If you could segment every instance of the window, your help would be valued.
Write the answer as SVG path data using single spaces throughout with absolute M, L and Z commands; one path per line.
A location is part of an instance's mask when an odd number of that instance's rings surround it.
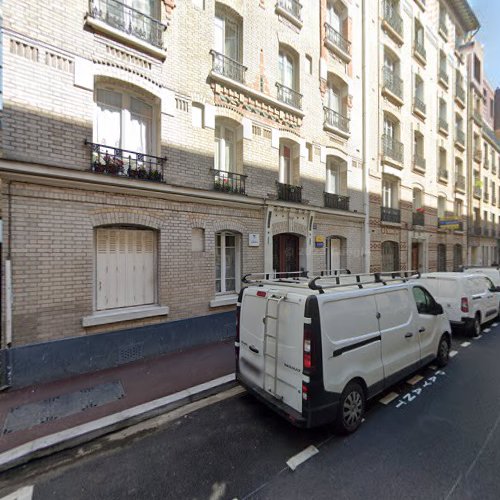
M 443 196 L 439 196 L 438 199 L 438 218 L 441 218 L 445 217 L 446 207 L 446 198 Z
M 418 188 L 414 188 L 413 191 L 413 210 L 415 211 L 423 208 L 423 203 L 422 190 Z
M 239 62 L 241 59 L 240 46 L 240 29 L 237 21 L 219 13 L 216 13 L 214 20 L 214 50 L 219 53 L 233 60 Z
M 290 89 L 295 90 L 297 89 L 296 81 L 295 68 L 295 63 L 294 58 L 291 54 L 284 50 L 280 50 L 279 55 L 279 69 L 280 83 L 284 86 Z
M 329 2 L 327 6 L 327 23 L 338 33 L 342 33 L 341 24 L 342 26 L 341 19 L 341 14 L 339 9 L 337 5 L 333 2 Z
M 100 310 L 120 308 L 151 304 L 156 301 L 156 235 L 153 230 L 116 227 L 118 228 L 96 228 L 96 309 Z
M 96 101 L 97 109 L 94 130 L 94 142 L 113 148 L 124 149 L 138 153 L 151 154 L 155 153 L 154 128 L 154 109 L 152 105 L 144 100 L 132 94 L 109 88 L 98 88 L 96 92 Z
M 399 243 L 392 241 L 386 241 L 382 243 L 382 272 L 388 272 L 395 271 L 399 270 Z
M 398 182 L 390 178 L 384 178 L 382 182 L 382 206 L 384 207 L 397 209 L 399 208 L 398 189 Z
M 435 305 L 435 301 L 431 295 L 424 289 L 418 286 L 413 288 L 413 295 L 416 303 L 418 314 L 432 314 L 432 310 Z
M 474 58 L 473 69 L 474 78 L 477 82 L 481 82 L 481 62 L 477 56 L 478 55 L 474 54 Z
M 458 271 L 460 270 L 462 265 L 463 265 L 463 256 L 462 245 L 458 244 L 455 244 L 453 250 L 453 271 Z
M 439 76 L 444 79 L 447 80 L 447 62 L 445 53 L 441 50 L 440 52 L 439 65 Z
M 347 253 L 346 251 L 347 241 L 344 237 L 332 236 L 327 238 L 326 247 L 326 260 L 327 270 L 330 272 L 341 269 L 347 269 Z
M 229 293 L 238 293 L 240 286 L 239 275 L 241 275 L 240 268 L 240 245 L 241 247 L 240 235 L 232 232 L 223 231 L 216 234 L 216 276 L 215 287 L 216 293 L 222 294 Z
M 444 244 L 438 244 L 437 247 L 437 271 L 440 272 L 445 272 L 447 271 L 446 266 L 446 245 Z
M 345 162 L 336 158 L 329 157 L 327 161 L 326 180 L 326 192 L 333 194 L 342 195 L 347 192 L 347 166 Z
M 215 134 L 214 169 L 226 172 L 236 172 L 235 136 L 235 131 L 232 129 L 223 125 L 216 125 Z
M 448 171 L 447 166 L 447 153 L 445 149 L 443 148 L 439 148 L 439 170 L 438 177 L 442 178 L 446 180 L 447 180 L 448 174 L 447 176 Z
M 440 125 L 441 127 L 441 122 L 444 124 L 448 123 L 447 122 L 447 104 L 445 100 L 441 98 L 439 101 L 439 115 Z
M 423 158 L 424 156 L 424 136 L 420 132 L 416 131 L 414 133 L 414 152 L 416 156 Z
M 299 185 L 300 169 L 300 147 L 298 144 L 288 141 L 280 140 L 280 159 L 279 178 L 279 182 L 284 184 L 295 185 Z
M 454 209 L 455 215 L 459 218 L 461 218 L 463 214 L 463 202 L 462 200 L 456 199 L 454 205 Z
M 415 75 L 415 96 L 419 101 L 424 102 L 424 82 L 422 78 L 418 75 Z

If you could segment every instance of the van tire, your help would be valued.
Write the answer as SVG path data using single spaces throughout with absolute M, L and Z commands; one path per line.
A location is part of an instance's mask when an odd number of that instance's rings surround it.
M 450 346 L 450 342 L 447 335 L 443 335 L 440 340 L 436 360 L 436 364 L 441 368 L 447 365 L 449 360 Z
M 335 423 L 335 428 L 338 433 L 343 434 L 349 434 L 357 430 L 361 423 L 365 412 L 366 399 L 364 390 L 360 383 L 352 380 L 345 388 L 340 397 L 339 406 Z
M 468 331 L 469 335 L 473 338 L 478 337 L 481 333 L 481 326 L 480 317 L 478 313 L 474 318 L 470 320 L 468 327 Z

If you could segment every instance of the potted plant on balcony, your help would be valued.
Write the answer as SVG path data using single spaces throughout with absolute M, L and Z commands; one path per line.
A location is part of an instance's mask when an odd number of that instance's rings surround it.
M 422 207 L 418 208 L 416 210 L 417 213 L 421 213 L 421 214 L 425 213 L 425 209 Z
M 105 171 L 110 174 L 117 175 L 123 172 L 123 161 L 119 158 L 109 155 L 107 152 L 104 157 Z

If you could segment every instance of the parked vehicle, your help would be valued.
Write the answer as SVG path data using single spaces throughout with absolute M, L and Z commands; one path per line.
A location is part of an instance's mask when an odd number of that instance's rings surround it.
M 487 267 L 477 266 L 463 266 L 462 271 L 468 274 L 480 274 L 485 275 L 492 280 L 495 286 L 500 286 L 500 268 L 496 266 Z
M 366 401 L 420 367 L 436 359 L 441 367 L 448 362 L 451 339 L 451 328 L 442 308 L 421 283 L 407 281 L 409 274 L 400 277 L 388 278 L 382 274 L 370 275 L 347 275 L 327 277 L 253 281 L 240 292 L 237 310 L 236 369 L 237 379 L 254 395 L 297 426 L 311 427 L 333 422 L 339 431 L 346 433 L 355 431 L 362 422 Z
M 481 325 L 495 318 L 499 312 L 500 297 L 499 290 L 488 276 L 482 274 L 465 272 L 441 272 L 421 274 L 417 281 L 423 284 L 443 307 L 452 326 L 465 327 L 470 336 L 478 336 L 481 331 Z

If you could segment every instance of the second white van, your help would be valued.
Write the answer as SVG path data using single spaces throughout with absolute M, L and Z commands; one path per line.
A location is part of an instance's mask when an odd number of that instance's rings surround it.
M 385 279 L 381 274 L 338 276 L 334 278 L 288 279 L 254 282 L 240 292 L 237 310 L 236 371 L 239 382 L 258 398 L 296 425 L 310 427 L 335 422 L 337 429 L 344 433 L 356 431 L 362 420 L 366 401 L 417 369 L 434 360 L 441 366 L 447 364 L 451 342 L 451 327 L 442 308 L 422 284 L 400 279 Z

